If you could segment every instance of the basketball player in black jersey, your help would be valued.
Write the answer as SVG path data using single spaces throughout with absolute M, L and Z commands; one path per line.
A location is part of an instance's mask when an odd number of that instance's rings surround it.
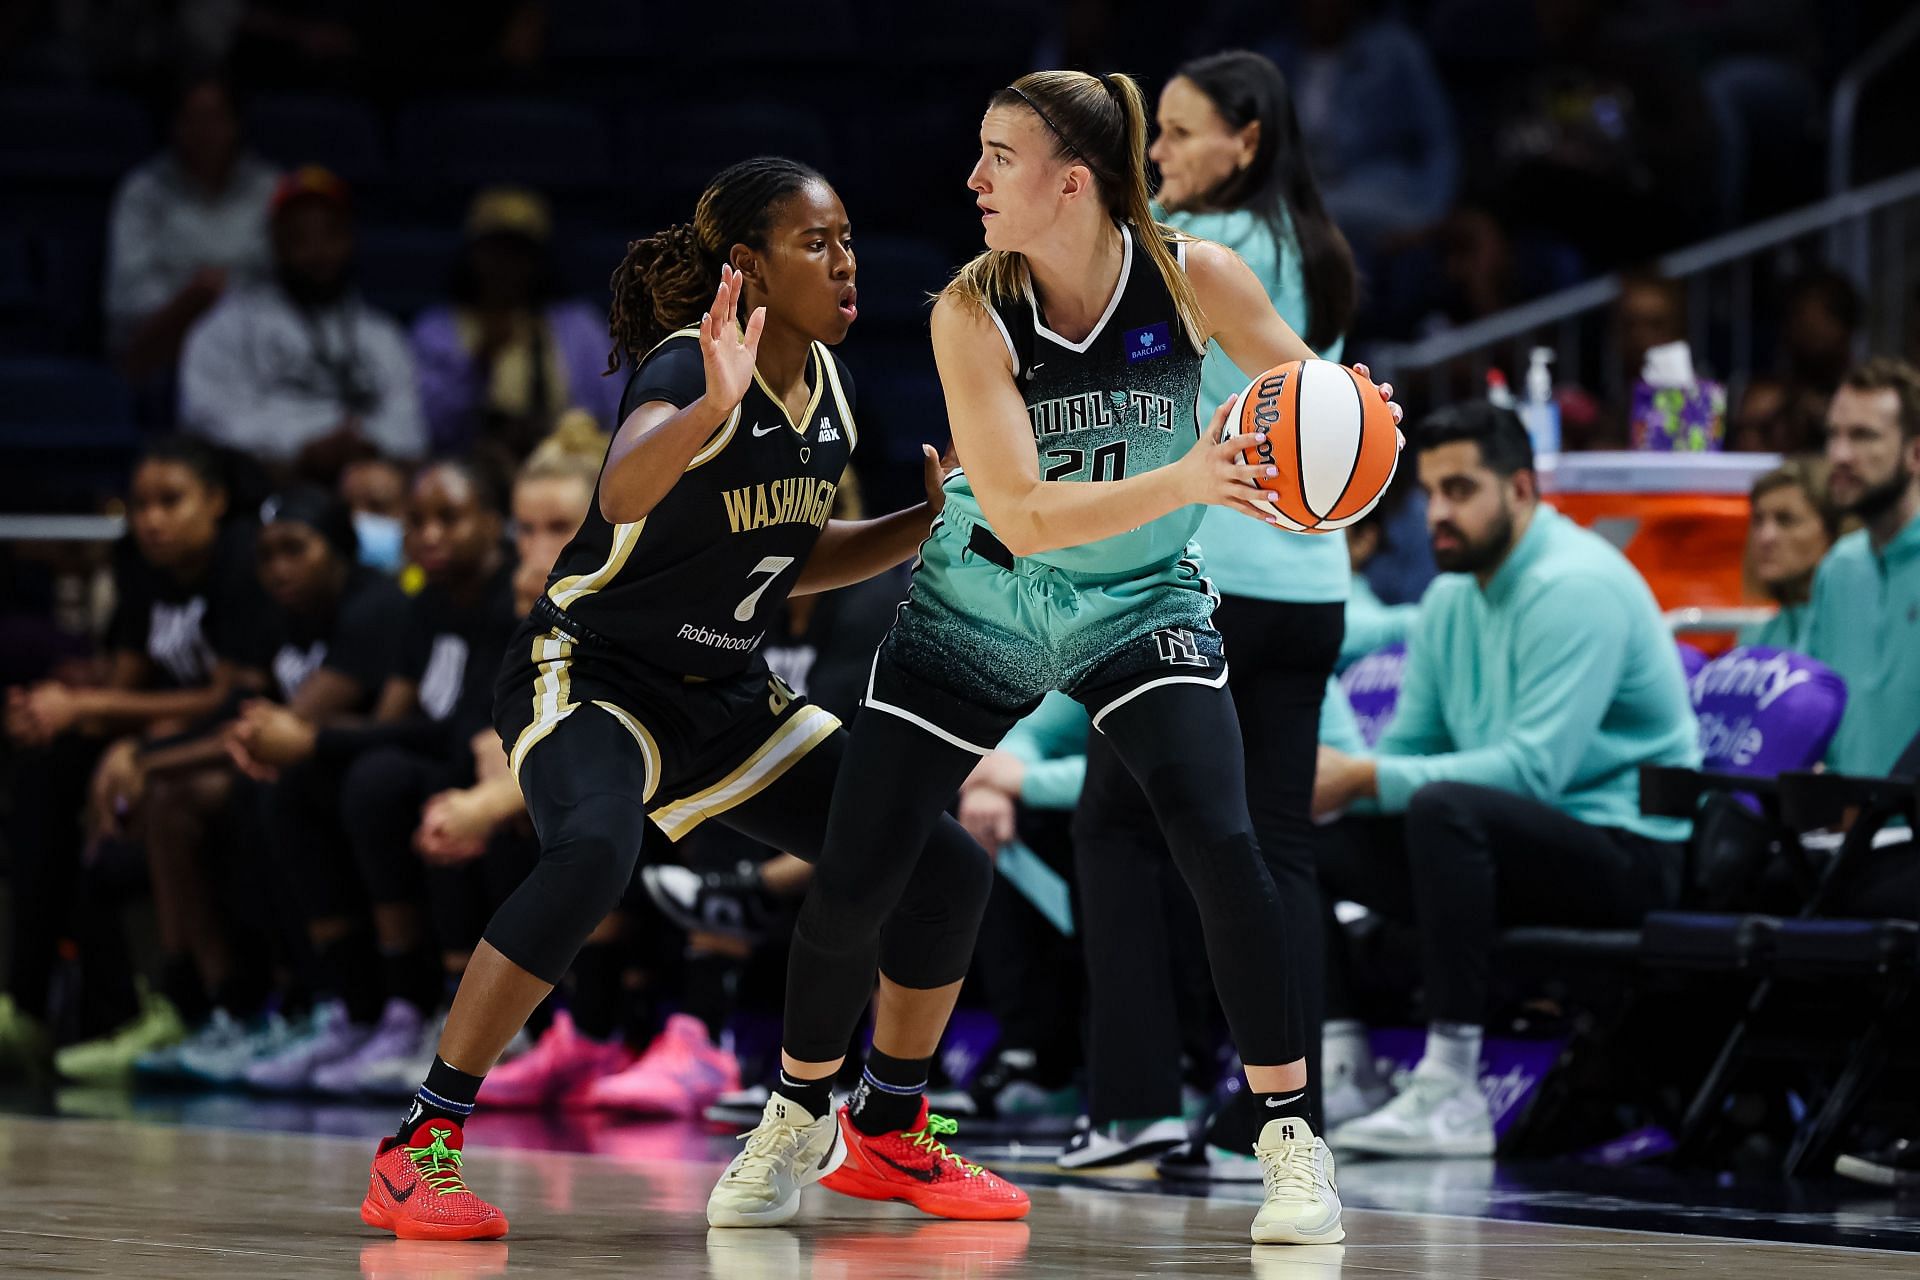
M 787 160 L 757 159 L 723 170 L 701 196 L 693 222 L 634 243 L 613 279 L 611 370 L 634 365 L 590 513 L 513 642 L 498 682 L 495 718 L 543 848 L 536 869 L 494 916 L 464 976 L 430 1073 L 397 1133 L 377 1150 L 361 1217 L 404 1238 L 494 1238 L 507 1232 L 506 1217 L 466 1188 L 460 1172 L 463 1125 L 486 1072 L 630 881 L 648 816 L 673 840 L 713 818 L 767 845 L 811 859 L 824 843 L 827 809 L 846 736 L 834 718 L 772 677 L 757 650 L 783 599 L 861 581 L 909 559 L 943 504 L 939 458 L 926 449 L 928 504 L 869 522 L 829 521 L 832 498 L 857 439 L 852 379 L 832 351 L 857 316 L 851 229 L 837 195 L 818 173 Z M 991 879 L 986 854 L 949 818 L 930 837 L 883 946 L 875 1049 L 913 1058 L 931 1054 L 956 997 Z M 800 1141 L 800 1116 L 783 1126 L 784 1102 L 775 1098 L 761 1124 L 774 1148 Z M 797 1196 L 737 1206 L 743 1222 L 768 1223 L 793 1213 Z

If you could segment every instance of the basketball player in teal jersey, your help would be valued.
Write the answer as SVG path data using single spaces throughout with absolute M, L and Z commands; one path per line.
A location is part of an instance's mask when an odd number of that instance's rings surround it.
M 1196 449 L 1202 352 L 1211 339 L 1242 369 L 1262 369 L 1313 354 L 1273 309 L 1256 277 L 1230 252 L 1153 222 L 1145 176 L 1145 104 L 1130 78 L 1042 71 L 995 94 L 982 124 L 980 158 L 971 176 L 989 245 L 943 292 L 932 313 L 934 347 L 960 463 L 904 604 L 878 655 L 830 811 L 826 844 L 792 942 L 779 1098 L 813 1118 L 775 1160 L 757 1130 L 710 1197 L 710 1222 L 816 1179 L 847 1194 L 908 1201 L 938 1214 L 978 1175 L 934 1138 L 955 1126 L 925 1112 L 925 1062 L 872 1053 L 851 1106 L 834 1115 L 827 1088 L 871 991 L 883 922 L 917 863 L 915 852 L 976 760 L 1053 688 L 1080 699 L 1145 790 L 1202 914 L 1211 966 L 1264 1124 L 1257 1145 L 1268 1193 L 1252 1229 L 1256 1243 L 1331 1243 L 1344 1238 L 1330 1155 L 1306 1119 L 1305 1037 L 1278 944 L 1284 917 L 1248 819 L 1241 741 L 1220 640 L 1210 621 L 1216 598 L 1189 540 L 1207 503 L 1254 514 L 1247 482 L 1264 471 L 1242 460 L 1255 435 L 1215 444 L 1232 408 L 1224 405 Z

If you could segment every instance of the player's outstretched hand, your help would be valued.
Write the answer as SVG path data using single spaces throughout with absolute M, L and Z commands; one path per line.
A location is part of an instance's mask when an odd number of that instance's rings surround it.
M 741 273 L 726 264 L 710 310 L 701 318 L 700 339 L 706 382 L 706 398 L 714 407 L 729 411 L 741 401 L 752 382 L 757 349 L 765 321 L 765 307 L 757 308 L 748 319 L 744 332 L 737 331 L 735 319 L 744 284 Z

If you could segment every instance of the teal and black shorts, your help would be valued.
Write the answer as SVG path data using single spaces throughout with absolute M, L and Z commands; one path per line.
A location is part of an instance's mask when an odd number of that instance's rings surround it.
M 909 593 L 875 658 L 865 701 L 866 708 L 907 719 L 956 746 L 984 755 L 1050 691 L 1061 690 L 1087 707 L 1097 729 L 1107 714 L 1150 689 L 1177 682 L 1224 686 L 1227 669 L 1222 640 L 1210 621 L 1218 599 L 1192 546 L 1186 556 L 1155 566 L 1114 574 L 1076 573 L 1012 555 L 986 525 L 953 514 L 939 522 L 922 549 Z

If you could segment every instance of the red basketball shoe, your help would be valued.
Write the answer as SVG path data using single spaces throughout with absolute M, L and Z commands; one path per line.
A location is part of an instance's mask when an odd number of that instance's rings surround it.
M 874 1200 L 900 1200 L 937 1217 L 966 1220 L 1004 1220 L 1024 1218 L 1031 1207 L 1027 1194 L 991 1172 L 951 1151 L 940 1139 L 957 1132 L 957 1122 L 930 1113 L 923 1098 L 916 1127 L 870 1137 L 854 1127 L 846 1107 L 839 1109 L 838 1122 L 847 1153 L 839 1168 L 821 1179 L 820 1185 L 849 1196 Z
M 463 1134 L 458 1123 L 448 1120 L 432 1120 L 421 1124 L 408 1144 L 392 1137 L 382 1140 L 372 1165 L 368 1191 L 360 1210 L 364 1223 L 392 1231 L 398 1238 L 410 1240 L 495 1239 L 508 1233 L 508 1220 L 498 1209 L 470 1192 L 461 1177 Z

